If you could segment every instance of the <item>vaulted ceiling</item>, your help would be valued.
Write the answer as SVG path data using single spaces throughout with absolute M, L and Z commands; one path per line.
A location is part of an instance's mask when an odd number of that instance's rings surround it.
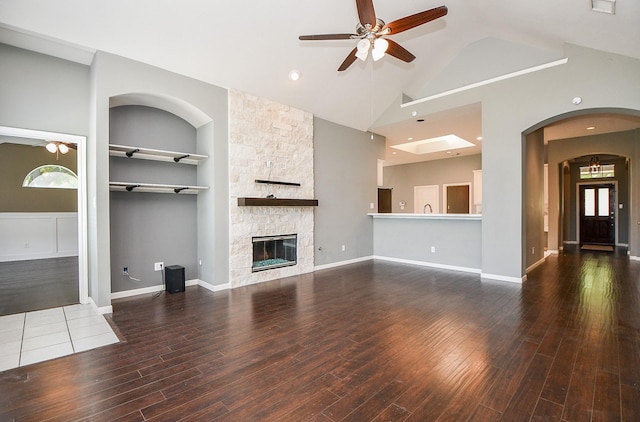
M 416 61 L 406 63 L 389 56 L 377 62 L 358 60 L 344 72 L 336 71 L 358 40 L 299 41 L 299 34 L 354 33 L 358 18 L 355 0 L 266 1 L 168 0 L 59 0 L 0 0 L 0 41 L 80 61 L 89 60 L 92 51 L 99 50 L 137 60 L 223 87 L 239 89 L 308 111 L 321 118 L 361 130 L 368 130 L 383 112 L 401 96 L 419 98 L 456 87 L 443 85 L 441 72 L 447 68 L 447 80 L 471 83 L 562 58 L 566 42 L 640 59 L 640 1 L 621 0 L 615 1 L 615 15 L 592 11 L 591 0 L 483 1 L 459 0 L 374 0 L 376 15 L 387 22 L 445 4 L 449 11 L 445 17 L 390 37 L 415 55 Z M 300 70 L 301 78 L 294 82 L 287 77 L 292 69 Z M 464 114 L 471 110 L 454 110 L 453 114 Z

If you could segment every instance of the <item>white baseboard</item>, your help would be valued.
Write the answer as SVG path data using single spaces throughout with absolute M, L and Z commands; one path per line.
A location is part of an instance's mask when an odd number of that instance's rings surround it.
M 559 250 L 548 250 L 545 252 L 545 256 L 553 255 L 557 255 L 559 254 Z
M 118 292 L 111 293 L 111 299 L 117 299 L 136 296 L 141 295 L 158 292 L 164 290 L 164 285 L 156 285 L 148 287 Z M 214 292 L 229 289 L 229 284 L 217 285 L 212 285 L 208 283 L 198 279 L 194 279 L 185 281 L 185 286 L 200 286 L 204 288 Z
M 448 265 L 444 264 L 433 263 L 422 261 L 408 260 L 404 259 L 387 257 L 381 256 L 374 256 L 373 259 L 401 263 L 423 266 L 433 268 L 443 269 L 477 274 L 481 274 L 481 269 L 475 268 L 464 267 Z
M 320 265 L 314 267 L 314 271 L 316 271 L 333 268 L 351 264 L 370 260 L 374 259 L 374 257 L 372 256 L 365 256 L 367 257 L 362 257 L 349 260 L 341 261 L 333 263 Z
M 110 314 L 113 313 L 113 308 L 111 305 L 102 307 L 98 307 L 96 303 L 94 302 L 93 298 L 89 297 L 88 302 L 96 312 L 97 313 L 102 315 L 106 314 Z
M 546 262 L 546 255 L 547 257 L 546 253 L 545 256 L 527 268 L 526 271 L 527 273 L 531 271 L 541 265 Z
M 508 282 L 512 283 L 521 284 L 528 279 L 526 275 L 520 278 L 516 277 L 511 277 L 498 275 L 485 273 L 481 273 L 481 278 L 484 279 L 500 281 Z
M 118 292 L 111 293 L 111 299 L 117 299 L 129 297 L 146 294 L 153 293 L 164 290 L 164 285 L 156 285 L 152 286 L 143 288 L 129 290 Z
M 209 283 L 205 282 L 201 280 L 196 280 L 198 286 L 202 287 L 213 292 L 214 292 L 231 289 L 231 287 L 229 283 L 218 285 L 212 285 Z

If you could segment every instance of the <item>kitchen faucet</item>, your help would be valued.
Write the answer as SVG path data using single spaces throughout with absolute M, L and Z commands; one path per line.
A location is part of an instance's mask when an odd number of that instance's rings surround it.
M 423 209 L 423 213 L 427 214 L 426 213 L 426 208 L 429 207 L 429 212 L 432 213 L 433 213 L 433 211 L 431 205 L 428 203 L 424 205 Z

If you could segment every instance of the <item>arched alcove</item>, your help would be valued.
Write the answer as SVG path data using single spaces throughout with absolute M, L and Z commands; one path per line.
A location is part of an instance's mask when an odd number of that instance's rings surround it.
M 162 274 L 154 271 L 155 263 L 162 262 L 165 266 L 178 265 L 185 267 L 187 281 L 207 279 L 201 275 L 202 256 L 207 255 L 215 239 L 216 228 L 200 230 L 209 226 L 214 204 L 213 164 L 209 158 L 213 151 L 214 135 L 212 118 L 195 106 L 179 98 L 147 93 L 130 93 L 110 97 L 109 139 L 110 149 L 110 181 L 112 185 L 110 194 L 111 280 L 112 298 L 127 296 L 146 289 L 157 290 L 163 286 Z M 144 194 L 144 187 L 117 190 L 112 182 L 133 182 L 130 187 L 146 184 L 198 187 L 203 189 L 151 188 Z M 115 144 L 131 148 L 124 152 L 116 152 Z M 145 248 L 136 247 L 141 242 L 145 244 Z M 169 157 L 162 157 L 166 153 L 173 154 Z

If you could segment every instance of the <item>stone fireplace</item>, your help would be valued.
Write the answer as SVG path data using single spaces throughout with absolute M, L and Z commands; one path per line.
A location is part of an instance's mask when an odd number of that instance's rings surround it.
M 232 288 L 311 272 L 314 268 L 314 206 L 238 206 L 238 197 L 287 199 L 314 198 L 313 147 L 313 117 L 310 113 L 232 89 L 229 95 L 230 216 L 230 246 L 229 283 Z M 254 239 L 275 237 L 282 233 L 296 235 L 295 263 L 270 267 L 268 271 L 256 269 L 254 265 Z M 289 249 L 292 241 L 282 239 Z M 263 183 L 264 181 L 285 182 L 281 183 Z

